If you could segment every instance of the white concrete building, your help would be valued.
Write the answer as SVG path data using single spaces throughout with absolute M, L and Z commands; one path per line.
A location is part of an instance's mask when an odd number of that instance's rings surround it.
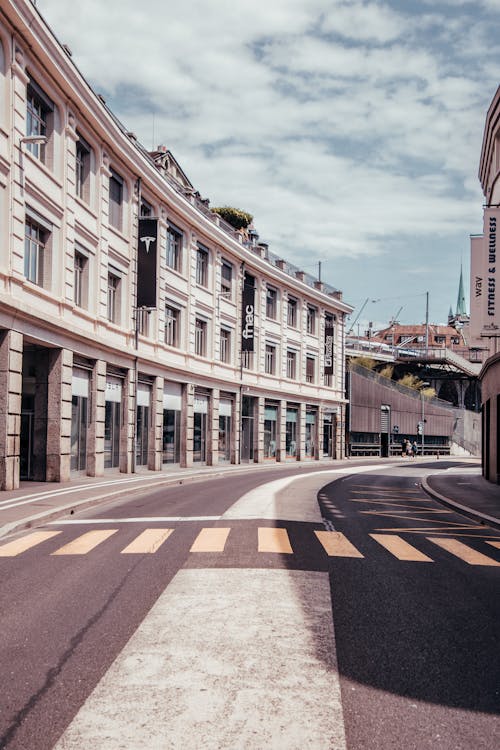
M 274 256 L 254 236 L 235 231 L 207 208 L 167 149 L 148 154 L 123 127 L 81 76 L 69 53 L 55 38 L 34 6 L 26 0 L 7 0 L 0 12 L 0 224 L 3 233 L 0 254 L 0 488 L 17 488 L 20 479 L 65 481 L 75 472 L 96 476 L 112 471 L 160 470 L 171 465 L 189 466 L 195 463 L 316 460 L 344 455 L 344 319 L 352 308 L 343 302 L 341 293 L 313 280 Z

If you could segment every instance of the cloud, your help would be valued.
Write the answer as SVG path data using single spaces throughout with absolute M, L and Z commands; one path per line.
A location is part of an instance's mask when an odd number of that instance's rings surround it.
M 57 33 L 73 49 L 73 59 L 96 90 L 104 93 L 111 108 L 149 149 L 163 141 L 172 150 L 195 185 L 214 205 L 235 204 L 254 213 L 256 226 L 273 251 L 300 265 L 332 257 L 339 270 L 349 257 L 364 258 L 371 283 L 385 285 L 376 263 L 393 252 L 401 240 L 416 247 L 436 238 L 449 267 L 456 265 L 457 236 L 467 236 L 481 227 L 481 194 L 476 176 L 486 111 L 500 77 L 494 19 L 498 16 L 500 0 L 409 4 L 392 0 L 279 0 L 195 1 L 185 4 L 152 0 L 145 9 L 133 0 L 83 0 L 69 12 L 59 0 L 40 0 L 37 7 Z M 403 271 L 392 264 L 399 288 L 407 283 Z

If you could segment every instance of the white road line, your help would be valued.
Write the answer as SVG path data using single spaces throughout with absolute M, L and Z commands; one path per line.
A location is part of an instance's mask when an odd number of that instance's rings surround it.
M 99 524 L 145 523 L 183 522 L 202 521 L 215 522 L 221 520 L 221 516 L 182 516 L 154 517 L 144 516 L 142 517 L 120 518 L 88 519 L 72 519 L 56 520 L 48 523 L 47 525 L 76 525 Z
M 136 750 L 140 747 L 219 750 L 279 748 L 290 750 L 346 750 L 344 725 L 333 627 L 329 580 L 327 573 L 279 570 L 181 570 L 170 583 L 52 750 L 87 750 L 92 747 L 107 750 Z

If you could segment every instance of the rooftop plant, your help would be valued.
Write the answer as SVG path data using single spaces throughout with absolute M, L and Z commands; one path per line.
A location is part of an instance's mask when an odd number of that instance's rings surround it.
M 251 223 L 253 219 L 253 216 L 247 212 L 237 208 L 226 206 L 221 207 L 215 207 L 211 208 L 212 211 L 220 216 L 236 230 L 246 229 Z

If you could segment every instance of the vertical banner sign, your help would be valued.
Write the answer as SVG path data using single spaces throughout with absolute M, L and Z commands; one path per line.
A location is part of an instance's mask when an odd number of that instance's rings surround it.
M 242 318 L 241 347 L 241 351 L 254 352 L 254 344 L 255 330 L 254 326 L 255 312 L 255 295 L 254 278 L 245 273 L 243 286 L 242 299 Z
M 487 327 L 500 323 L 500 316 L 498 286 L 497 265 L 499 261 L 499 255 L 500 243 L 498 238 L 500 231 L 500 210 L 498 206 L 496 207 L 487 207 L 484 211 L 484 236 L 486 261 L 486 267 L 485 272 L 486 278 L 485 293 L 483 297 L 486 303 L 486 307 L 484 321 Z
M 139 218 L 138 249 L 137 278 L 137 308 L 145 307 L 156 308 L 157 268 L 158 220 L 149 218 Z
M 334 342 L 334 327 L 327 325 L 325 328 L 325 338 L 324 361 L 324 375 L 333 375 L 334 369 L 333 364 Z

